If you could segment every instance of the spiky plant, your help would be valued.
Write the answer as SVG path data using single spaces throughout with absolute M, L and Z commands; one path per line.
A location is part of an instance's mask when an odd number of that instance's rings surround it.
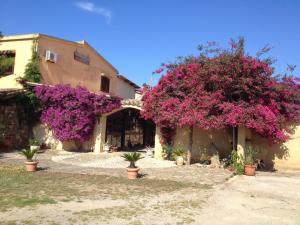
M 22 149 L 24 150 L 21 150 L 20 154 L 24 155 L 26 157 L 27 161 L 33 161 L 33 158 L 34 156 L 37 152 L 37 150 L 26 149 Z
M 143 158 L 141 155 L 141 153 L 134 152 L 132 153 L 126 153 L 123 155 L 122 156 L 125 160 L 126 161 L 130 162 L 129 168 L 138 168 L 135 165 L 135 163 L 139 160 Z

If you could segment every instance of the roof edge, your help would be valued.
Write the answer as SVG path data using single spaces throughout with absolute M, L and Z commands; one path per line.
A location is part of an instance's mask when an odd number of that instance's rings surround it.
M 136 89 L 139 89 L 141 87 L 124 76 L 120 74 L 117 74 L 117 77 L 122 80 L 128 84 L 132 86 Z
M 31 40 L 36 39 L 42 37 L 53 39 L 60 41 L 66 42 L 72 44 L 86 46 L 88 47 L 94 52 L 112 68 L 116 73 L 117 74 L 119 73 L 117 69 L 108 61 L 95 49 L 86 41 L 85 40 L 79 41 L 72 41 L 65 39 L 53 36 L 40 33 L 34 33 L 30 34 L 26 34 L 10 35 L 4 35 L 0 38 L 0 42 L 3 41 L 25 40 Z

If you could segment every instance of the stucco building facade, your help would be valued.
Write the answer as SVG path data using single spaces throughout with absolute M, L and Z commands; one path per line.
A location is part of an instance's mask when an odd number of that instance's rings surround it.
M 24 76 L 25 69 L 27 64 L 31 58 L 33 50 L 37 51 L 40 59 L 39 60 L 40 71 L 42 75 L 42 83 L 51 85 L 60 84 L 68 84 L 74 87 L 78 85 L 83 86 L 92 92 L 103 92 L 120 97 L 124 99 L 135 98 L 135 92 L 138 86 L 123 76 L 119 74 L 118 70 L 113 66 L 85 41 L 74 42 L 42 34 L 31 34 L 27 35 L 4 36 L 0 40 L 0 53 L 11 52 L 15 54 L 15 61 L 12 73 L 0 77 L 0 89 L 3 88 L 7 89 L 12 88 L 23 88 L 15 79 Z M 109 90 L 104 90 L 105 88 L 102 83 L 109 82 Z
M 26 66 L 30 61 L 34 50 L 39 55 L 39 68 L 41 75 L 41 83 L 48 85 L 56 85 L 58 84 L 69 85 L 73 87 L 82 86 L 92 92 L 109 96 L 116 96 L 125 101 L 130 99 L 135 100 L 139 86 L 119 73 L 117 69 L 85 41 L 74 42 L 42 34 L 30 34 L 26 35 L 5 36 L 0 39 L 0 57 L 13 58 L 13 65 L 4 74 L 0 75 L 0 90 L 11 91 L 23 88 L 16 79 L 24 77 Z M 97 119 L 94 138 L 84 143 L 80 148 L 87 151 L 91 151 L 100 152 L 103 148 L 104 143 L 108 141 L 113 142 L 118 147 L 123 149 L 125 148 L 149 145 L 153 145 L 152 141 L 147 139 L 144 132 L 148 132 L 148 123 L 139 118 L 139 114 L 140 106 L 129 104 L 132 101 L 127 101 L 121 108 L 108 115 L 103 115 Z M 50 147 L 59 149 L 72 150 L 79 147 L 73 142 L 61 142 L 57 140 L 49 129 L 44 124 L 39 124 L 33 128 L 34 138 Z M 117 115 L 110 115 L 115 113 Z
M 118 73 L 119 71 L 85 41 L 74 42 L 41 34 L 6 36 L 0 39 L 0 55 L 6 55 L 14 58 L 14 66 L 4 75 L 0 75 L 0 90 L 14 90 L 23 88 L 15 79 L 24 76 L 25 67 L 32 57 L 32 49 L 37 51 L 39 55 L 39 65 L 42 76 L 42 83 L 51 85 L 60 84 L 68 84 L 74 87 L 78 85 L 83 86 L 92 92 L 121 97 L 123 99 L 121 108 L 97 118 L 93 137 L 82 145 L 82 150 L 93 151 L 97 154 L 103 152 L 104 143 L 108 142 L 121 149 L 150 146 L 155 147 L 155 158 L 162 158 L 162 150 L 160 130 L 150 121 L 145 121 L 139 117 L 139 113 L 142 108 L 139 94 L 135 91 L 140 87 Z M 300 126 L 296 124 L 290 140 L 282 144 L 271 144 L 265 139 L 244 128 L 239 128 L 238 137 L 238 151 L 242 154 L 247 146 L 255 146 L 262 150 L 261 157 L 268 163 L 274 164 L 275 169 L 300 169 Z M 206 131 L 194 128 L 193 137 L 193 161 L 198 161 L 205 153 L 211 142 L 215 145 L 221 157 L 227 157 L 232 148 L 230 130 L 214 130 Z M 71 150 L 77 147 L 74 142 L 59 142 L 45 125 L 39 124 L 33 130 L 34 135 L 40 142 L 57 149 Z M 187 128 L 178 128 L 174 140 L 174 145 L 187 149 L 189 136 Z

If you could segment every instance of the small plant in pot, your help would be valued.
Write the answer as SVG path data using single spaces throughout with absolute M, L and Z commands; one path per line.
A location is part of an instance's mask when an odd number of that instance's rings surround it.
M 173 147 L 170 145 L 164 145 L 162 151 L 162 158 L 165 160 L 171 160 L 172 158 Z
M 29 172 L 35 172 L 37 170 L 37 166 L 38 162 L 36 159 L 37 158 L 33 159 L 37 152 L 37 150 L 25 149 L 24 149 L 19 153 L 25 156 L 27 160 L 25 163 L 26 167 L 26 170 Z
M 180 166 L 184 165 L 184 162 L 186 158 L 186 151 L 184 149 L 180 148 L 175 148 L 175 150 L 174 148 L 172 152 L 172 156 L 176 161 L 176 165 Z
M 128 168 L 127 166 L 127 171 L 128 179 L 136 179 L 138 177 L 138 173 L 139 169 L 135 164 L 137 161 L 143 158 L 141 155 L 141 153 L 134 152 L 132 153 L 126 153 L 123 155 L 122 156 L 125 160 L 126 161 L 130 162 L 130 164 Z
M 31 139 L 29 141 L 30 149 L 32 150 L 36 150 L 36 151 L 40 150 L 40 144 L 37 140 Z
M 244 162 L 244 174 L 248 176 L 254 176 L 256 171 L 256 159 L 258 152 L 250 147 L 248 149 L 247 147 L 245 151 Z
M 109 152 L 111 145 L 110 146 L 109 142 L 106 142 L 103 147 L 104 153 L 109 153 Z
M 153 156 L 153 148 L 149 147 L 151 146 L 146 146 L 146 156 L 150 158 L 154 157 Z
M 225 167 L 229 169 L 230 171 L 234 172 L 235 175 L 243 175 L 244 173 L 244 157 L 235 150 L 232 150 L 230 155 L 228 159 L 225 164 Z

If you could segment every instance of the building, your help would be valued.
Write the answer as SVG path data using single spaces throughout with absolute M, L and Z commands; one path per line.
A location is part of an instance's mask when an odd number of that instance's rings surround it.
M 85 41 L 74 42 L 41 34 L 31 34 L 29 35 L 3 36 L 0 40 L 0 60 L 9 61 L 4 68 L 0 62 L 0 148 L 3 143 L 12 147 L 21 147 L 29 136 L 26 132 L 28 125 L 21 122 L 18 118 L 22 111 L 14 99 L 22 93 L 19 89 L 23 88 L 15 79 L 19 77 L 23 77 L 26 66 L 31 59 L 33 50 L 37 50 L 39 57 L 39 65 L 42 76 L 42 83 L 51 85 L 60 84 L 69 84 L 74 87 L 80 85 L 85 87 L 92 92 L 122 97 L 122 107 L 110 113 L 98 116 L 93 137 L 80 147 L 85 150 L 101 153 L 106 142 L 121 150 L 150 146 L 155 147 L 155 158 L 162 158 L 163 149 L 160 140 L 160 130 L 150 121 L 146 121 L 139 117 L 139 113 L 142 108 L 139 94 L 136 90 L 140 87 L 118 73 L 117 69 L 111 64 Z M 276 169 L 300 169 L 300 153 L 299 149 L 300 143 L 300 126 L 296 123 L 291 139 L 285 143 L 272 145 L 265 139 L 244 128 L 239 128 L 238 138 L 238 148 L 241 153 L 249 145 L 257 146 L 263 150 L 261 158 L 273 164 Z M 197 161 L 204 155 L 211 144 L 217 148 L 221 157 L 227 157 L 231 150 L 231 134 L 229 129 L 204 131 L 194 127 L 193 138 L 193 160 Z M 44 125 L 40 124 L 33 128 L 34 137 L 51 148 L 70 150 L 79 147 L 73 142 L 59 142 Z M 188 145 L 189 135 L 187 128 L 178 128 L 174 140 L 174 145 L 186 149 Z
M 6 57 L 11 60 L 12 65 L 8 67 L 4 73 L 0 78 L 0 89 L 21 88 L 21 85 L 15 80 L 19 77 L 23 77 L 26 66 L 30 60 L 32 55 L 32 51 L 37 51 L 40 59 L 39 60 L 40 71 L 42 75 L 42 83 L 51 85 L 58 84 L 69 84 L 74 87 L 78 85 L 83 86 L 92 92 L 103 92 L 120 97 L 124 99 L 134 98 L 136 89 L 140 87 L 125 77 L 119 74 L 118 70 L 113 66 L 85 41 L 74 42 L 42 34 L 29 34 L 25 35 L 5 36 L 0 39 L 0 57 Z
M 113 145 L 121 149 L 135 148 L 139 146 L 154 145 L 153 127 L 152 123 L 139 118 L 140 105 L 139 100 L 134 100 L 138 93 L 136 93 L 139 86 L 122 75 L 119 74 L 118 70 L 85 41 L 74 42 L 42 34 L 29 34 L 25 35 L 3 36 L 0 40 L 0 60 L 9 60 L 8 66 L 1 67 L 0 84 L 0 92 L 14 92 L 23 87 L 17 82 L 17 78 L 23 77 L 26 66 L 31 59 L 33 51 L 36 51 L 39 57 L 39 67 L 41 75 L 41 83 L 49 85 L 63 84 L 75 87 L 79 85 L 85 87 L 90 91 L 96 93 L 120 97 L 124 103 L 121 109 L 115 111 L 112 115 L 102 116 L 101 123 L 101 141 L 90 140 L 81 147 L 87 150 L 91 150 L 100 151 L 105 142 L 109 142 Z M 51 133 L 44 125 L 38 125 L 33 130 L 37 138 L 51 147 L 69 149 L 75 148 L 74 143 L 62 143 L 56 140 Z M 0 122 L 4 123 L 12 120 L 7 120 L 12 111 L 7 108 L 14 109 L 17 107 L 9 107 L 3 104 L 0 107 L 4 113 L 0 117 Z M 10 126 L 15 128 L 10 133 L 17 132 L 18 125 Z M 13 139 L 8 143 L 16 143 Z M 7 128 L 8 123 L 3 125 Z M 153 137 L 149 139 L 150 133 Z M 13 102 L 11 97 L 9 102 Z M 14 113 L 15 117 L 19 113 Z M 14 147 L 20 147 L 19 144 Z

